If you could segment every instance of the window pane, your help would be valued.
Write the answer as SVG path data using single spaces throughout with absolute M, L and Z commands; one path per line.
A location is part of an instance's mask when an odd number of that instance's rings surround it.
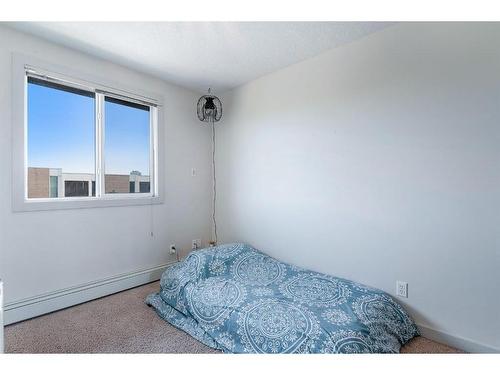
M 88 181 L 72 181 L 66 180 L 65 183 L 65 196 L 67 197 L 71 197 L 88 196 L 89 194 L 89 186 Z
M 140 185 L 140 191 L 141 193 L 145 192 L 149 192 L 150 190 L 150 182 L 142 182 L 141 180 Z
M 104 147 L 105 169 L 105 193 L 149 193 L 150 169 L 150 112 L 149 107 L 112 98 L 105 97 L 105 143 Z M 147 189 L 141 187 L 140 182 L 148 182 Z
M 88 181 L 95 181 L 94 136 L 94 124 L 95 98 L 93 93 L 67 87 L 34 78 L 28 77 L 28 177 L 28 198 L 53 198 L 69 196 L 88 196 Z M 80 182 L 81 187 L 87 184 L 87 188 L 73 189 L 72 184 L 65 184 L 69 181 Z M 70 185 L 70 192 L 64 191 Z

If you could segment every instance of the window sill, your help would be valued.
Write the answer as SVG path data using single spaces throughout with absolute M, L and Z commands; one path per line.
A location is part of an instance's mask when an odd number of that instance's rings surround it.
M 164 200 L 160 197 L 146 197 L 142 196 L 138 197 L 121 197 L 91 198 L 70 198 L 48 199 L 36 199 L 24 200 L 21 202 L 14 202 L 13 207 L 13 212 L 36 211 L 72 209 L 102 208 L 107 207 L 118 207 L 143 205 L 162 204 Z

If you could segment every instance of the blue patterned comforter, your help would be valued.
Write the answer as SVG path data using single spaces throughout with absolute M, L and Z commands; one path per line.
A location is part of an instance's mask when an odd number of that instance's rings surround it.
M 162 275 L 159 292 L 147 296 L 146 303 L 153 307 L 162 318 L 210 347 L 232 353 L 395 353 L 409 340 L 419 334 L 413 321 L 398 303 L 385 293 L 351 281 L 307 270 L 280 262 L 245 244 L 235 243 L 192 252 L 185 260 L 170 267 Z

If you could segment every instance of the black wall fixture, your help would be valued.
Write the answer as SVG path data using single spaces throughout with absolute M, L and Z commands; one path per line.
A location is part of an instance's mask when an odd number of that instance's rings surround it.
M 197 106 L 197 114 L 200 121 L 214 123 L 212 122 L 217 122 L 221 119 L 222 115 L 222 104 L 220 100 L 217 96 L 211 95 L 211 89 L 209 89 L 208 94 L 203 96 L 199 98 Z

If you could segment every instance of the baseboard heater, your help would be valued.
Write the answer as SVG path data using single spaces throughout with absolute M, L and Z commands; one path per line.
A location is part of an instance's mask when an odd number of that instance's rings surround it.
M 130 272 L 59 290 L 8 303 L 3 307 L 3 324 L 7 325 L 66 308 L 75 305 L 122 291 L 159 280 L 166 267 L 173 263 L 166 263 L 151 268 Z

